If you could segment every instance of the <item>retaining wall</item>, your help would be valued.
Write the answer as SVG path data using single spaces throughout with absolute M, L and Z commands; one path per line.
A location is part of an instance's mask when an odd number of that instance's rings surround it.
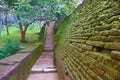
M 32 67 L 36 61 L 39 57 L 43 50 L 43 44 L 40 44 L 40 45 L 36 47 L 37 46 L 32 45 L 34 46 L 31 46 L 28 48 L 21 50 L 17 53 L 16 54 L 1 60 L 0 61 L 0 80 L 26 80 L 30 72 Z

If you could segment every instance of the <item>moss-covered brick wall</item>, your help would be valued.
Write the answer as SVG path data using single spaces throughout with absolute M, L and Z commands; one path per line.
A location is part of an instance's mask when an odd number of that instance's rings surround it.
M 84 0 L 83 4 L 78 7 L 73 14 L 66 18 L 64 22 L 58 24 L 57 26 L 57 30 L 55 35 L 56 45 L 55 53 L 56 57 L 56 63 L 58 71 L 60 78 L 60 80 L 120 80 L 120 0 Z

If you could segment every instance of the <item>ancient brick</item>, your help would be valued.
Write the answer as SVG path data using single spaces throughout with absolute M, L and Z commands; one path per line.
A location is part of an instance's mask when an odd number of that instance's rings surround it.
M 106 38 L 102 41 L 108 42 L 119 41 L 120 40 L 120 36 L 110 36 Z
M 65 80 L 118 80 L 120 79 L 119 75 L 120 69 L 119 57 L 120 45 L 120 32 L 119 28 L 120 24 L 119 17 L 120 13 L 119 6 L 119 1 L 117 0 L 110 0 L 112 1 L 104 0 L 84 0 L 83 4 L 77 8 L 75 12 L 67 18 L 69 19 L 67 20 L 66 20 L 58 26 L 66 30 L 64 30 L 58 29 L 59 37 L 60 37 L 58 42 L 60 45 L 56 48 L 58 51 L 56 53 L 58 60 L 60 60 L 60 54 L 64 56 L 64 61 L 63 59 L 64 64 L 60 64 L 68 70 L 70 74 L 67 76 L 70 77 Z M 66 41 L 62 43 L 63 40 L 65 40 Z M 59 51 L 63 51 L 64 52 L 59 52 Z M 68 36 L 63 36 L 66 35 Z
M 89 70 L 87 70 L 87 72 L 91 78 L 94 78 L 92 79 L 97 80 L 97 76 L 93 71 Z
M 107 30 L 100 32 L 99 35 L 102 36 L 109 36 L 110 35 L 110 31 L 108 30 Z
M 114 43 L 110 42 L 112 43 L 107 43 L 106 41 L 104 48 L 108 49 L 119 50 L 120 50 L 120 43 L 112 42 Z
M 109 24 L 113 22 L 114 21 L 119 20 L 119 16 L 114 16 L 107 20 L 107 24 L 108 22 Z
M 109 75 L 110 74 L 105 73 L 103 77 L 105 80 L 116 80 L 114 78 Z
M 92 69 L 94 73 L 98 75 L 99 76 L 103 76 L 104 72 L 104 71 L 96 67 Z
M 116 66 L 118 62 L 115 60 L 108 58 L 104 58 L 104 59 L 103 63 L 110 66 L 115 67 Z
M 120 61 L 120 51 L 112 51 L 111 54 L 111 58 L 114 59 L 115 59 Z
M 117 36 L 118 34 L 118 30 L 110 30 L 110 35 L 113 36 Z
M 85 43 L 92 46 L 103 47 L 104 46 L 104 42 L 98 41 L 88 41 Z
M 104 66 L 104 70 L 107 74 L 108 72 L 108 76 L 109 74 L 113 79 L 118 80 L 120 79 L 120 75 L 119 77 L 120 72 L 113 68 L 108 66 Z
M 105 41 L 103 40 L 107 37 L 103 36 L 93 36 L 95 37 L 90 37 L 89 40 L 96 41 Z
M 116 65 L 116 68 L 119 72 L 120 70 L 120 62 Z
M 90 56 L 95 59 L 99 58 L 97 57 L 99 56 L 97 52 L 90 52 L 89 55 Z

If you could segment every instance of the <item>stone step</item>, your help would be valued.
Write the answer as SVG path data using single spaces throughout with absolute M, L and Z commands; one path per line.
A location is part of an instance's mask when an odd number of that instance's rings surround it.
M 47 52 L 51 51 L 54 51 L 54 49 L 50 49 L 46 48 L 48 49 L 44 49 L 44 51 L 49 51 Z
M 48 73 L 57 72 L 56 68 L 52 68 L 44 69 L 40 68 L 42 69 L 33 69 L 32 68 L 31 73 Z
M 29 76 L 27 80 L 59 80 L 58 77 L 57 71 L 55 66 L 54 63 L 54 45 L 53 38 L 54 34 L 53 36 L 54 30 L 54 25 L 52 24 L 50 24 L 50 26 L 46 28 L 46 31 L 44 45 L 44 51 L 43 52 L 37 61 L 34 65 L 31 70 L 31 74 Z
M 28 76 L 30 77 L 26 80 L 60 80 L 58 78 L 58 74 L 56 73 L 39 73 L 37 74 L 32 74 Z
M 44 47 L 44 49 L 54 49 L 54 47 Z
M 47 48 L 52 48 L 54 47 L 46 46 L 48 47 L 44 47 L 44 49 Z
M 50 44 L 46 43 L 45 46 L 45 47 L 49 46 L 52 47 L 55 46 L 51 44 L 53 43 L 48 43 Z

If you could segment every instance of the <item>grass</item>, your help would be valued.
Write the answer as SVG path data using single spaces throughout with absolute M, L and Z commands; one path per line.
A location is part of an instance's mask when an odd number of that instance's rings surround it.
M 10 39 L 14 40 L 15 41 L 20 41 L 20 32 L 18 28 L 14 27 L 10 27 L 9 29 L 10 35 L 7 35 L 5 30 L 2 31 L 2 34 L 0 38 L 0 48 L 3 44 L 4 45 L 5 40 Z M 28 31 L 26 33 L 26 40 L 29 41 L 37 41 L 39 36 L 40 35 L 35 34 L 33 34 L 38 32 L 38 30 L 36 27 L 35 29 L 37 29 L 37 30 L 35 30 L 33 33 L 34 27 L 32 30 L 32 32 L 28 27 Z M 25 43 L 19 43 L 23 46 L 28 46 L 31 44 Z
M 15 52 L 17 48 L 16 46 L 19 46 L 17 47 L 22 46 L 26 48 L 26 49 L 30 48 L 28 49 L 32 49 L 34 48 L 30 46 L 32 45 L 28 42 L 34 42 L 32 41 L 37 42 L 38 40 L 39 35 L 38 34 L 34 34 L 40 32 L 40 30 L 39 25 L 34 26 L 36 25 L 33 26 L 35 27 L 32 26 L 28 27 L 28 29 L 26 33 L 26 41 L 27 39 L 28 43 L 21 43 L 20 40 L 21 36 L 20 31 L 18 28 L 14 27 L 9 27 L 9 33 L 11 34 L 7 35 L 6 30 L 3 30 L 0 37 L 0 50 L 1 48 L 0 52 L 1 50 L 0 55 L 0 59 L 2 59 L 9 56 L 13 55 L 17 52 Z M 11 41 L 12 39 L 12 42 L 9 42 L 7 43 L 5 42 L 10 40 Z M 35 44 L 33 45 L 36 46 L 36 44 L 38 45 L 38 43 Z M 19 44 L 20 41 L 20 46 Z

